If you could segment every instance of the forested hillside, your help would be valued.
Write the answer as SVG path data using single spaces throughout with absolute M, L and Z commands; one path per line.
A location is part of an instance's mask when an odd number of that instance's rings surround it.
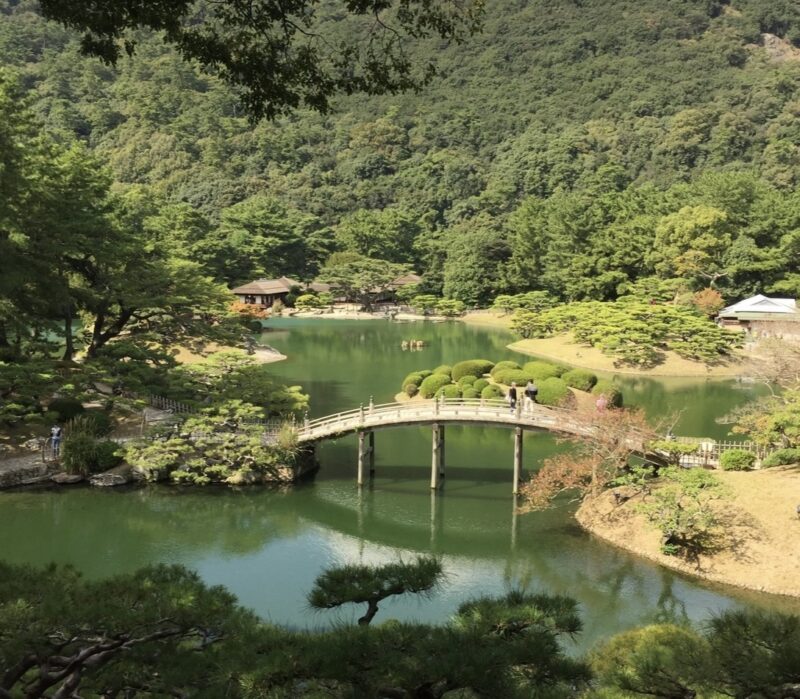
M 639 278 L 683 279 L 691 291 L 715 285 L 728 299 L 766 289 L 800 294 L 800 102 L 800 5 L 790 0 L 549 0 L 489 0 L 483 32 L 459 47 L 429 40 L 411 49 L 421 63 L 434 59 L 440 76 L 420 94 L 340 98 L 329 116 L 303 111 L 273 122 L 250 123 L 229 87 L 181 60 L 156 36 L 142 35 L 136 54 L 113 69 L 80 54 L 78 36 L 38 16 L 34 1 L 0 0 L 0 60 L 8 68 L 5 85 L 19 80 L 31 108 L 50 136 L 65 144 L 78 139 L 107 167 L 134 223 L 157 238 L 167 232 L 185 254 L 216 279 L 231 285 L 263 274 L 313 278 L 333 251 L 345 251 L 405 264 L 424 275 L 427 290 L 474 304 L 489 301 L 497 294 L 542 289 L 564 299 L 613 299 Z

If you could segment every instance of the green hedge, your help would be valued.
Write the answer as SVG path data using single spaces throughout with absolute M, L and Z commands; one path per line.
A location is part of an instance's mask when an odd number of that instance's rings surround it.
M 597 382 L 598 378 L 595 374 L 587 370 L 581 369 L 573 369 L 564 373 L 561 377 L 570 387 L 583 391 L 590 391 Z
M 485 399 L 489 399 L 502 398 L 504 394 L 498 385 L 490 384 L 482 389 L 481 394 L 481 398 Z
M 51 401 L 47 407 L 47 411 L 56 413 L 58 417 L 58 422 L 65 422 L 74 418 L 83 413 L 85 410 L 81 402 L 73 398 L 61 397 Z
M 452 375 L 452 366 L 448 365 L 440 365 L 433 370 L 433 374 L 444 374 L 450 376 Z
M 774 451 L 763 460 L 762 465 L 764 467 L 770 467 L 800 463 L 800 448 L 785 448 Z
M 407 394 L 410 398 L 416 396 L 419 392 L 419 388 L 416 384 L 412 383 L 407 383 L 403 388 L 403 392 Z
M 402 382 L 400 386 L 404 387 L 409 384 L 413 384 L 418 387 L 422 382 L 424 378 L 420 372 L 412 372 L 405 377 Z
M 464 376 L 471 375 L 480 378 L 485 374 L 490 372 L 494 366 L 493 362 L 483 359 L 474 359 L 460 362 L 454 365 L 452 371 L 452 380 L 457 381 Z
M 424 378 L 422 379 L 426 378 L 434 373 L 433 371 L 427 369 L 423 370 L 420 370 L 416 372 L 414 372 L 419 374 Z
M 460 398 L 462 395 L 461 388 L 456 384 L 451 383 L 444 386 L 437 391 L 436 397 L 455 398 Z
M 560 377 L 566 370 L 566 368 L 552 363 L 537 360 L 526 363 L 523 368 L 526 373 L 537 382 L 553 377 Z
M 419 387 L 419 391 L 424 398 L 433 398 L 439 389 L 451 383 L 450 377 L 443 374 L 433 374 L 423 380 Z
M 621 407 L 623 404 L 623 395 L 618 385 L 607 379 L 600 379 L 591 390 L 591 393 L 596 396 L 605 395 L 606 398 L 610 407 Z
M 501 361 L 496 364 L 491 371 L 491 374 L 494 379 L 496 373 L 502 371 L 509 370 L 519 370 L 523 368 L 517 363 L 513 361 L 505 360 L 507 361 Z
M 467 386 L 462 392 L 462 397 L 466 399 L 475 399 L 480 397 L 480 392 L 471 386 Z
M 537 384 L 539 389 L 537 399 L 539 403 L 550 406 L 558 406 L 564 404 L 571 394 L 567 385 L 563 379 L 555 377 L 551 377 L 542 381 Z
M 519 369 L 504 369 L 494 374 L 493 377 L 496 382 L 509 386 L 514 382 L 519 386 L 525 385 L 529 379 L 529 374 L 523 370 Z
M 720 458 L 720 465 L 723 470 L 730 471 L 741 471 L 750 470 L 754 465 L 756 457 L 752 452 L 741 449 L 733 449 L 729 451 L 723 452 Z
M 483 378 L 479 378 L 472 384 L 472 388 L 473 388 L 480 393 L 484 388 L 490 385 L 489 381 Z
M 467 375 L 462 377 L 457 381 L 458 385 L 462 387 L 462 389 L 472 385 L 478 380 L 475 376 Z

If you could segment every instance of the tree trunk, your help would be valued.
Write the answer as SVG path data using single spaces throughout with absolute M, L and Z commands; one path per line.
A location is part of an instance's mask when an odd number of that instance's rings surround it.
M 368 625 L 374 617 L 378 611 L 379 607 L 377 601 L 372 600 L 368 602 L 368 608 L 366 614 L 362 617 L 358 619 L 358 625 Z
M 74 354 L 74 340 L 72 330 L 72 318 L 71 307 L 65 313 L 64 322 L 65 350 L 62 359 L 65 361 L 72 361 Z

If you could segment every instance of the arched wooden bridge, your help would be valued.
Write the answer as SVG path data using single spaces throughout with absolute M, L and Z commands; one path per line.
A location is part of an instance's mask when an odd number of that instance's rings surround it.
M 375 430 L 416 425 L 432 425 L 432 439 L 431 488 L 437 488 L 444 474 L 445 460 L 445 425 L 450 424 L 476 424 L 514 429 L 515 437 L 513 472 L 513 493 L 518 493 L 522 463 L 524 430 L 545 430 L 578 437 L 591 438 L 600 427 L 594 424 L 590 414 L 573 409 L 549 407 L 537 403 L 526 410 L 520 400 L 513 411 L 504 399 L 443 399 L 397 403 L 371 404 L 355 409 L 301 422 L 295 426 L 299 443 L 309 444 L 353 433 L 358 433 L 358 484 L 363 485 L 367 469 L 373 475 L 375 462 Z M 709 466 L 718 465 L 721 453 L 730 449 L 747 449 L 763 459 L 763 449 L 750 442 L 722 442 L 693 440 L 699 443 L 698 454 L 680 459 L 684 466 L 698 465 Z M 653 459 L 666 456 L 648 449 L 646 435 L 626 434 L 627 448 Z
M 363 485 L 368 460 L 369 472 L 373 474 L 375 452 L 374 431 L 387 428 L 415 425 L 429 425 L 433 427 L 432 446 L 431 487 L 436 488 L 444 474 L 445 424 L 476 424 L 511 428 L 515 430 L 513 481 L 513 493 L 518 492 L 522 464 L 523 430 L 545 430 L 590 438 L 595 428 L 575 410 L 549 407 L 537 404 L 526 410 L 520 400 L 514 410 L 503 399 L 441 399 L 429 401 L 414 401 L 363 406 L 357 409 L 306 421 L 297 426 L 298 443 L 312 443 L 353 433 L 359 434 L 358 465 L 358 483 Z M 631 446 L 636 450 L 643 449 L 642 440 L 631 434 Z

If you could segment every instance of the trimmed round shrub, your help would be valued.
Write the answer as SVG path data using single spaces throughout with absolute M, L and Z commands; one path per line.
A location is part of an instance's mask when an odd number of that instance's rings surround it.
M 623 395 L 618 385 L 607 379 L 599 379 L 591 391 L 592 395 L 599 396 L 603 394 L 606 398 L 610 407 L 621 407 L 623 404 Z
M 412 372 L 404 378 L 401 385 L 403 386 L 405 391 L 405 386 L 409 384 L 413 384 L 419 387 L 425 377 L 423 377 L 421 373 L 417 372 Z
M 490 384 L 483 388 L 480 395 L 482 399 L 493 399 L 502 398 L 504 394 L 500 387 L 494 384 Z
M 493 375 L 494 380 L 499 383 L 510 386 L 513 381 L 519 386 L 525 385 L 529 379 L 529 375 L 524 371 L 520 369 L 506 369 L 498 372 Z
M 112 441 L 102 441 L 95 444 L 95 458 L 92 467 L 92 472 L 100 472 L 105 471 L 118 465 L 122 462 L 122 458 L 118 453 L 119 449 L 119 445 Z
M 474 359 L 460 362 L 454 365 L 452 371 L 452 380 L 457 381 L 464 376 L 469 375 L 479 378 L 490 371 L 494 367 L 494 363 L 488 360 L 482 359 Z
M 443 374 L 451 376 L 452 372 L 452 367 L 449 365 L 440 365 L 433 370 L 433 374 Z
M 733 449 L 722 453 L 720 460 L 720 465 L 723 470 L 728 471 L 743 471 L 752 469 L 754 465 L 756 458 L 755 454 L 749 451 L 741 449 Z
M 783 448 L 770 453 L 762 462 L 762 467 L 772 467 L 800 463 L 800 448 Z
M 432 375 L 424 379 L 419 387 L 419 391 L 423 398 L 433 398 L 441 388 L 451 383 L 450 377 L 443 374 L 432 374 Z
M 462 392 L 462 397 L 466 399 L 475 399 L 480 398 L 480 392 L 471 386 L 467 386 L 469 387 L 464 388 Z
M 457 381 L 458 385 L 462 387 L 462 389 L 472 385 L 478 380 L 476 377 L 469 375 L 463 376 Z
M 583 391 L 590 391 L 598 380 L 597 376 L 593 373 L 584 369 L 573 369 L 564 373 L 561 377 L 570 387 Z
M 459 398 L 462 396 L 461 389 L 457 384 L 449 384 L 444 386 L 437 391 L 436 397 L 455 398 Z
M 472 384 L 472 388 L 473 388 L 480 393 L 484 388 L 490 385 L 489 381 L 483 378 L 479 378 Z
M 542 381 L 537 384 L 539 389 L 537 397 L 537 401 L 542 404 L 550 406 L 559 406 L 566 402 L 571 395 L 568 387 L 566 383 L 563 379 L 555 377 L 551 377 Z
M 416 384 L 412 383 L 407 383 L 403 388 L 403 392 L 410 397 L 416 396 L 419 392 L 419 388 Z
M 419 374 L 424 378 L 422 379 L 426 378 L 434 373 L 433 371 L 426 369 L 424 370 L 420 370 L 413 373 L 417 373 Z
M 531 361 L 524 365 L 523 369 L 528 376 L 538 382 L 553 377 L 560 377 L 566 370 L 566 368 L 555 364 L 543 361 Z
M 85 411 L 81 402 L 72 398 L 63 397 L 52 400 L 47 408 L 48 411 L 56 413 L 60 422 L 65 422 L 74 418 Z
M 506 361 L 501 361 L 496 364 L 491 371 L 493 379 L 498 372 L 511 369 L 512 370 L 519 370 L 523 368 L 517 363 L 513 361 L 504 360 Z
M 86 411 L 80 418 L 84 423 L 87 431 L 97 437 L 108 436 L 113 429 L 114 422 L 109 413 L 101 409 L 93 408 Z

